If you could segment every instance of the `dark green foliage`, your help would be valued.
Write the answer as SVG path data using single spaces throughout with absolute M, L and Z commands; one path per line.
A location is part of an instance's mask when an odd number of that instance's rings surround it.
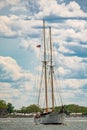
M 7 114 L 7 106 L 5 101 L 4 100 L 0 100 L 0 115 L 4 115 Z
M 54 109 L 55 112 L 59 112 L 60 111 L 60 107 L 58 106 L 57 105 Z
M 7 107 L 6 102 L 4 100 L 0 100 L 0 109 L 6 109 Z
M 80 106 L 73 104 L 69 105 L 67 105 L 66 108 L 69 112 L 74 113 L 83 113 L 83 114 L 87 113 L 87 107 Z
M 70 113 L 78 113 L 87 114 L 87 107 L 77 105 L 73 104 L 69 104 L 71 105 L 66 105 L 64 106 L 65 112 L 69 114 Z M 55 107 L 55 111 L 58 111 L 58 113 L 61 107 Z
M 26 107 L 23 106 L 20 111 L 22 113 L 28 113 L 26 111 Z
M 7 105 L 7 109 L 8 113 L 13 113 L 14 111 L 14 105 L 13 107 L 11 103 L 8 103 Z
M 11 103 L 5 104 L 7 103 L 3 100 L 0 100 L 0 112 L 1 116 L 3 114 L 11 113 L 14 112 L 14 108 Z
M 27 107 L 24 107 L 24 106 L 21 108 L 20 113 L 32 113 L 41 112 L 43 110 L 36 105 L 34 104 Z
M 41 108 L 40 108 L 36 105 L 35 104 L 28 106 L 26 109 L 27 113 L 40 112 L 42 111 Z

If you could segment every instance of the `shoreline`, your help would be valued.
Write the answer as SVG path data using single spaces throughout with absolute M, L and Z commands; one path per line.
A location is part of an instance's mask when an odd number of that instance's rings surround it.
M 0 118 L 33 118 L 35 116 L 31 115 L 0 115 Z
M 23 114 L 25 115 L 18 115 L 12 114 L 8 114 L 6 115 L 0 115 L 0 118 L 33 118 L 35 116 L 33 114 L 29 115 Z M 79 118 L 82 117 L 80 118 L 84 117 L 82 118 L 87 117 L 87 115 L 83 115 L 81 116 L 66 116 L 67 120 L 69 118 Z

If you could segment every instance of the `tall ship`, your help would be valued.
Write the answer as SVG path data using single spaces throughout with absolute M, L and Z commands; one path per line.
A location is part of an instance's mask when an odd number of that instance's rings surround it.
M 50 49 L 49 54 L 50 58 L 49 58 L 50 60 L 47 59 L 47 48 L 45 34 L 46 36 L 45 32 L 46 28 L 45 26 L 45 22 L 43 19 L 43 60 L 44 58 L 43 62 L 43 66 L 42 64 L 43 70 L 42 68 L 43 75 L 42 73 L 43 77 L 44 83 L 43 82 L 45 93 L 45 107 L 43 112 L 41 113 L 37 113 L 34 118 L 34 122 L 37 124 L 62 124 L 64 123 L 65 115 L 64 110 L 64 106 L 62 105 L 59 112 L 55 112 L 54 110 L 55 106 L 54 96 L 55 98 L 54 87 L 55 89 L 54 84 L 54 72 L 53 57 L 52 41 L 51 34 L 51 27 L 49 27 L 49 51 Z M 48 90 L 48 66 L 49 68 L 49 74 L 50 84 L 49 82 L 50 86 L 51 90 L 50 89 L 51 93 L 50 97 L 52 106 L 49 107 Z

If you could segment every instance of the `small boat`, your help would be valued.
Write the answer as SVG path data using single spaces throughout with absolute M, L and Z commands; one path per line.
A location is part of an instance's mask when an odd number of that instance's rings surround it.
M 50 59 L 49 63 L 50 62 L 49 66 L 47 65 L 48 63 L 46 51 L 48 49 L 46 49 L 45 34 L 45 22 L 43 19 L 43 34 L 44 48 L 43 46 L 44 50 L 44 56 L 43 67 L 44 77 L 44 81 L 43 85 L 44 83 L 45 93 L 45 102 L 46 106 L 45 108 L 45 112 L 41 113 L 40 112 L 36 113 L 35 117 L 34 118 L 34 122 L 37 124 L 62 124 L 64 123 L 65 115 L 64 111 L 64 107 L 63 104 L 59 112 L 55 112 L 54 109 L 54 80 L 53 76 L 54 72 L 53 66 L 54 68 L 53 63 L 52 48 L 51 33 L 51 27 L 49 27 L 50 44 Z M 50 68 L 49 71 L 50 71 L 49 73 L 50 77 L 51 95 L 52 109 L 53 110 L 49 111 L 48 102 L 48 78 L 47 80 L 48 76 L 47 74 L 48 70 L 47 71 L 48 66 Z

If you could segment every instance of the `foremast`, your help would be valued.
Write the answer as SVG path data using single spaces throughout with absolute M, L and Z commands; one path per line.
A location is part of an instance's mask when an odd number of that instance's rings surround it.
M 45 35 L 45 21 L 43 19 L 43 31 L 44 45 L 44 62 L 43 60 L 44 66 L 44 73 L 45 87 L 45 93 L 46 107 L 46 112 L 48 112 L 48 99 L 47 86 L 47 72 L 46 67 L 47 69 L 46 65 L 47 67 L 46 54 L 46 48 Z

